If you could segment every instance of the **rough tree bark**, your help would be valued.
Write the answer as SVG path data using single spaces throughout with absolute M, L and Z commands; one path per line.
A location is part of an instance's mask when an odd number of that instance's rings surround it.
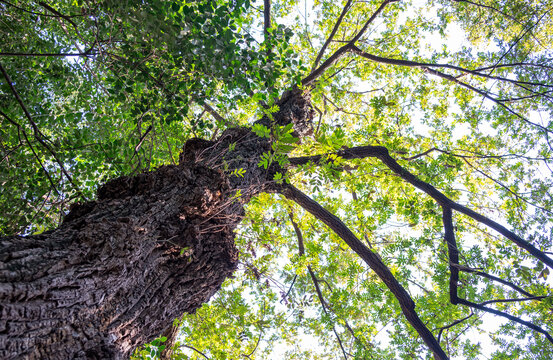
M 243 204 L 260 191 L 273 191 L 272 181 L 276 165 L 266 170 L 257 166 L 261 154 L 271 150 L 270 140 L 259 138 L 247 128 L 234 128 L 225 131 L 217 141 L 193 139 L 186 142 L 178 166 L 164 166 L 155 171 L 134 176 L 117 178 L 100 187 L 96 201 L 74 206 L 59 228 L 39 235 L 2 238 L 0 244 L 0 359 L 57 359 L 126 359 L 136 347 L 159 336 L 175 318 L 185 312 L 192 313 L 213 295 L 237 266 L 238 252 L 234 245 L 233 231 L 243 215 Z M 263 118 L 259 122 L 265 125 L 294 123 L 294 128 L 299 136 L 309 132 L 312 113 L 309 98 L 297 89 L 285 93 L 278 103 L 280 109 L 273 119 Z M 244 177 L 230 176 L 230 171 L 240 168 L 245 170 Z M 242 196 L 235 197 L 239 189 Z

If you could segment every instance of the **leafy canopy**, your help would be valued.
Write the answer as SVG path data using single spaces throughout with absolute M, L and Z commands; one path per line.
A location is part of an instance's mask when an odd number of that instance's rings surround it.
M 339 155 L 340 149 L 369 145 L 384 146 L 404 168 L 457 202 L 502 224 L 550 256 L 552 243 L 552 167 L 553 21 L 551 0 L 444 0 L 271 2 L 271 27 L 264 27 L 264 3 L 246 1 L 126 1 L 62 0 L 51 3 L 12 0 L 0 2 L 0 63 L 3 69 L 0 87 L 0 186 L 0 234 L 28 234 L 56 227 L 71 202 L 93 198 L 96 187 L 111 177 L 154 169 L 162 164 L 177 162 L 181 145 L 190 137 L 214 138 L 229 126 L 249 126 L 269 110 L 282 91 L 298 85 L 310 92 L 315 114 L 314 135 L 297 142 L 283 134 L 278 151 L 292 157 L 328 154 L 322 161 L 289 167 L 284 179 L 307 193 L 339 218 L 378 255 L 414 300 L 419 316 L 452 358 L 552 359 L 553 345 L 544 333 L 551 333 L 552 285 L 549 267 L 473 217 L 455 211 L 452 222 L 458 251 L 459 277 L 452 286 L 446 218 L 439 204 L 377 158 L 349 159 Z M 178 320 L 181 330 L 176 358 L 208 359 L 262 358 L 317 359 L 342 357 L 363 359 L 430 358 L 431 354 L 402 314 L 396 298 L 358 256 L 321 222 L 284 197 L 262 194 L 250 201 L 236 240 L 241 253 L 240 268 L 206 306 Z M 459 297 L 523 321 L 516 322 L 473 306 L 451 304 L 449 289 L 454 285 Z M 158 354 L 164 343 L 161 339 L 137 352 L 136 357 Z

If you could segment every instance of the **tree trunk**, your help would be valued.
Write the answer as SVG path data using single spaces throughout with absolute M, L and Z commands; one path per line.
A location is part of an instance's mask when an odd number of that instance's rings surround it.
M 260 138 L 245 128 L 228 129 L 216 142 L 192 139 L 185 144 L 178 166 L 164 166 L 152 172 L 112 180 L 98 190 L 98 200 L 75 206 L 58 229 L 35 236 L 2 238 L 0 244 L 0 358 L 5 359 L 108 359 L 126 359 L 137 346 L 150 341 L 161 334 L 173 320 L 185 312 L 192 313 L 212 296 L 237 266 L 238 252 L 234 245 L 233 231 L 243 215 L 243 204 L 260 191 L 271 191 L 271 181 L 278 166 L 273 165 L 267 170 L 258 166 L 261 154 L 272 149 L 269 140 Z M 273 120 L 280 125 L 294 121 L 297 133 L 305 133 L 306 121 L 313 117 L 309 102 L 298 90 L 285 94 L 279 104 L 281 108 Z M 243 177 L 228 174 L 239 168 L 244 170 Z M 268 125 L 268 118 L 259 121 Z

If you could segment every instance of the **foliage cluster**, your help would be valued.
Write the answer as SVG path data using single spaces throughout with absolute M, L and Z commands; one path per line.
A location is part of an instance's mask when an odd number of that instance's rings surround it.
M 0 234 L 39 232 L 56 226 L 71 202 L 93 197 L 96 187 L 110 177 L 154 169 L 163 163 L 176 163 L 181 145 L 190 137 L 215 137 L 228 127 L 251 124 L 267 111 L 281 92 L 298 84 L 310 91 L 316 115 L 314 136 L 297 141 L 283 128 L 273 152 L 259 162 L 266 167 L 276 156 L 288 170 L 285 180 L 307 193 L 342 220 L 382 260 L 414 300 L 420 317 L 451 358 L 484 359 L 553 359 L 553 342 L 526 322 L 552 334 L 553 290 L 549 267 L 474 217 L 455 212 L 453 222 L 461 271 L 456 285 L 459 297 L 524 321 L 516 322 L 470 306 L 450 304 L 451 263 L 441 205 L 376 157 L 352 159 L 339 155 L 342 149 L 368 145 L 384 146 L 402 167 L 454 201 L 502 224 L 551 258 L 553 235 L 553 122 L 553 2 L 528 0 L 328 1 L 298 2 L 294 0 L 272 1 L 272 27 L 263 29 L 264 5 L 246 0 L 167 1 L 61 0 L 50 6 L 40 1 L 0 1 L 0 62 L 4 74 L 0 87 L 0 215 Z M 261 194 L 250 202 L 236 240 L 241 253 L 241 267 L 211 301 L 192 315 L 183 315 L 176 358 L 204 359 L 271 358 L 307 359 L 350 358 L 366 359 L 431 358 L 426 346 L 403 316 L 396 298 L 358 256 L 334 233 L 295 203 L 275 195 Z M 326 153 L 320 161 L 294 166 L 287 159 Z M 136 352 L 137 358 L 159 353 L 162 340 Z M 257 127 L 260 136 L 274 136 L 270 129 Z

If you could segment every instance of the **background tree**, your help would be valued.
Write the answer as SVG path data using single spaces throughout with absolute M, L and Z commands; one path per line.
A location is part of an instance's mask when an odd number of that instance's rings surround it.
M 551 331 L 551 202 L 552 22 L 550 1 L 439 1 L 287 2 L 147 1 L 60 1 L 54 3 L 0 0 L 0 63 L 3 80 L 0 89 L 1 148 L 0 199 L 2 241 L 0 347 L 6 357 L 127 357 L 138 344 L 163 336 L 134 355 L 140 357 L 160 353 L 171 338 L 170 322 L 177 316 L 181 334 L 173 358 L 264 358 L 285 345 L 287 358 L 507 358 L 550 359 L 553 355 Z M 234 272 L 209 303 L 190 315 L 218 289 L 222 281 Z M 317 350 L 301 345 L 309 338 L 319 341 Z

